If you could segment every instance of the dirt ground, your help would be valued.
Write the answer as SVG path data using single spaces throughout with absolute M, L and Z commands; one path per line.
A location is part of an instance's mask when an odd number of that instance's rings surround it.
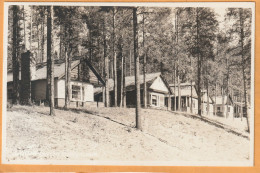
M 250 143 L 249 139 L 228 132 L 224 129 L 215 126 L 195 118 L 175 113 L 160 110 L 142 109 L 142 131 L 135 129 L 135 110 L 131 108 L 92 108 L 84 111 L 78 110 L 67 111 L 63 110 L 56 110 L 56 116 L 53 117 L 48 115 L 49 108 L 37 106 L 33 107 L 23 106 L 16 106 L 7 110 L 6 149 L 7 161 L 32 160 L 61 160 L 112 161 L 206 161 L 243 161 L 248 162 L 250 157 L 249 154 Z

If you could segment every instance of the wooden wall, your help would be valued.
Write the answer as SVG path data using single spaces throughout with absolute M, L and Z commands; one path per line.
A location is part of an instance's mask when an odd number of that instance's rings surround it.
M 88 83 L 77 81 L 71 81 L 70 85 L 77 85 L 81 87 L 84 87 L 84 94 L 85 92 L 84 96 L 82 94 L 82 100 L 80 101 L 87 102 L 93 102 L 94 100 L 94 89 L 93 85 Z M 55 98 L 61 99 L 65 99 L 65 80 L 63 79 L 59 79 L 61 80 L 58 80 L 57 88 L 58 88 L 56 97 Z M 84 98 L 84 101 L 83 99 Z
M 71 80 L 75 80 L 76 82 L 76 80 L 84 82 L 90 83 L 94 85 L 99 85 L 99 81 L 98 79 L 91 69 L 86 65 L 83 64 L 85 63 L 83 63 L 79 64 L 79 65 L 72 69 L 71 74 Z

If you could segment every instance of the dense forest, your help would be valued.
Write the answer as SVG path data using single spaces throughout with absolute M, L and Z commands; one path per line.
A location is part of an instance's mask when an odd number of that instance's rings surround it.
M 195 82 L 198 93 L 204 90 L 208 91 L 210 97 L 225 95 L 231 95 L 234 101 L 244 102 L 247 109 L 250 105 L 251 81 L 251 35 L 252 11 L 248 8 L 225 8 L 225 14 L 219 14 L 215 8 L 194 7 L 184 8 L 150 7 L 82 6 L 9 6 L 8 21 L 8 69 L 12 69 L 14 75 L 19 76 L 21 53 L 28 51 L 32 53 L 31 60 L 35 63 L 45 63 L 49 64 L 51 82 L 52 62 L 57 59 L 62 59 L 66 61 L 67 73 L 70 73 L 70 62 L 76 57 L 82 57 L 87 59 L 95 66 L 106 81 L 110 78 L 114 79 L 114 89 L 117 94 L 117 77 L 136 75 L 136 89 L 140 89 L 138 82 L 139 74 L 143 74 L 155 72 L 161 72 L 168 82 L 177 85 L 186 82 L 190 83 Z M 199 114 L 200 114 L 201 95 L 198 94 Z M 17 99 L 19 94 L 17 89 L 13 98 Z M 19 85 L 14 77 L 14 86 Z M 115 96 L 115 107 L 118 106 Z M 140 94 L 136 99 L 140 101 Z M 141 103 L 137 102 L 137 107 Z M 68 85 L 67 91 L 70 89 Z

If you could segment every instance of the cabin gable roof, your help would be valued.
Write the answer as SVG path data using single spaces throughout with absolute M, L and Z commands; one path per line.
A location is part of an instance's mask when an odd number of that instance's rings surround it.
M 146 74 L 146 78 L 147 88 L 151 88 L 150 87 L 158 77 L 162 79 L 163 82 L 168 89 L 168 91 L 171 95 L 172 93 L 170 89 L 169 85 L 160 72 L 156 72 L 158 73 L 152 73 Z M 126 90 L 129 91 L 134 90 L 135 88 L 135 76 L 126 76 L 125 80 L 126 84 Z M 108 79 L 108 83 L 109 91 L 113 91 L 114 87 L 114 80 L 112 79 Z M 143 75 L 140 75 L 139 77 L 140 85 L 141 90 L 143 87 L 144 82 L 143 81 Z M 97 94 L 102 92 L 102 88 L 100 87 L 96 87 L 95 89 L 95 93 Z
M 36 64 L 36 70 L 34 73 L 31 81 L 42 80 L 47 78 L 47 63 Z M 86 62 L 86 63 L 91 70 L 102 84 L 105 85 L 105 83 L 103 79 L 97 71 L 91 64 L 88 60 L 84 59 L 85 60 L 81 59 L 78 58 L 71 61 L 71 68 L 72 70 L 80 64 L 81 62 L 82 61 Z M 64 60 L 56 60 L 54 64 L 54 78 L 62 79 L 65 75 L 65 64 Z M 13 75 L 11 71 L 9 71 L 7 75 L 7 82 L 12 82 L 13 80 Z M 21 75 L 19 78 L 21 79 Z
M 225 94 L 224 99 L 224 104 L 227 105 L 228 104 L 229 105 L 233 105 L 233 101 L 230 95 L 228 95 L 228 98 Z M 223 104 L 222 103 L 223 96 L 217 96 L 216 99 L 216 104 L 221 105 L 219 104 Z

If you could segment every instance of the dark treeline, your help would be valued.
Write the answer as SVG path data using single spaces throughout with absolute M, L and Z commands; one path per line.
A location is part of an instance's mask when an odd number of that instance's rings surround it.
M 203 8 L 199 7 L 185 8 L 135 7 L 80 6 L 53 6 L 50 10 L 48 6 L 9 6 L 8 68 L 12 68 L 14 77 L 13 81 L 14 91 L 13 103 L 17 103 L 19 99 L 19 86 L 18 77 L 20 64 L 21 54 L 29 50 L 35 63 L 45 63 L 50 55 L 52 59 L 64 59 L 66 63 L 66 106 L 70 102 L 69 98 L 70 64 L 74 57 L 80 57 L 88 59 L 100 72 L 107 83 L 109 78 L 114 78 L 114 106 L 124 106 L 124 88 L 119 89 L 117 85 L 124 86 L 124 80 L 118 84 L 117 78 L 134 75 L 138 78 L 140 74 L 156 72 L 161 72 L 168 82 L 178 85 L 184 82 L 195 82 L 198 93 L 198 109 L 201 116 L 201 90 L 207 90 L 210 97 L 229 95 L 236 101 L 245 103 L 247 109 L 250 103 L 251 63 L 251 26 L 252 14 L 251 9 L 239 8 L 227 8 L 223 21 L 219 21 L 216 13 L 213 8 Z M 136 79 L 137 97 L 137 115 L 140 108 L 140 88 Z M 105 106 L 110 105 L 108 89 L 106 89 Z M 53 15 L 49 16 L 50 11 L 53 11 Z M 52 33 L 50 38 L 48 31 Z M 145 81 L 145 74 L 143 79 L 138 79 Z M 144 99 L 145 106 L 146 108 L 146 99 Z M 52 47 L 47 46 L 52 43 Z

